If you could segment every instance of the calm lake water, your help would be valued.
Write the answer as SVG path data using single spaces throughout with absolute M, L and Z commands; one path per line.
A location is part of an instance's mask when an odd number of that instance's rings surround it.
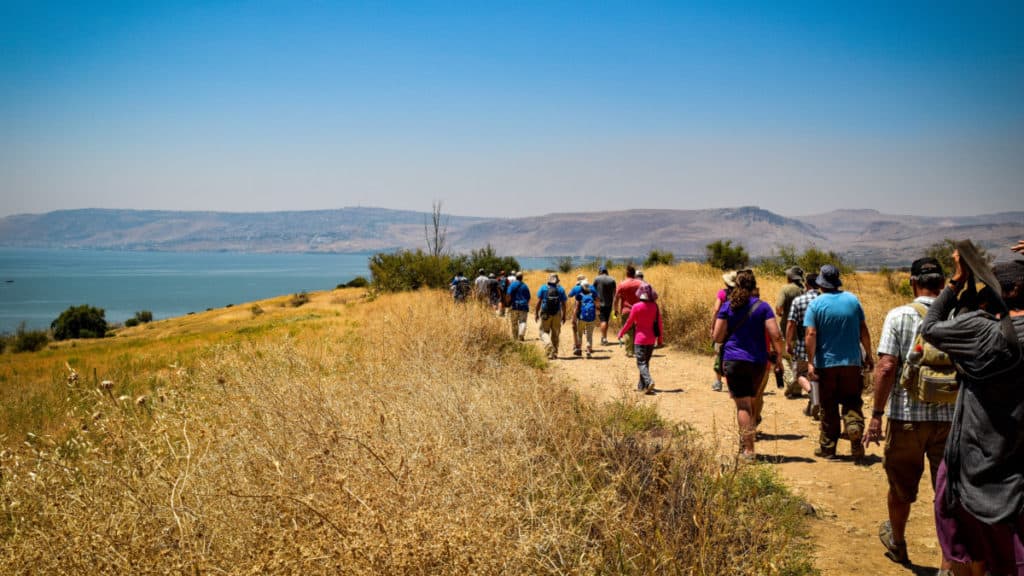
M 122 322 L 141 310 L 149 310 L 159 319 L 303 291 L 327 290 L 360 275 L 368 277 L 368 254 L 275 254 L 132 252 L 79 250 L 33 250 L 0 248 L 0 332 L 13 332 L 22 320 L 30 328 L 46 328 L 64 310 L 72 305 L 87 304 L 105 309 L 108 322 Z M 550 258 L 519 258 L 525 268 L 543 268 L 552 264 Z

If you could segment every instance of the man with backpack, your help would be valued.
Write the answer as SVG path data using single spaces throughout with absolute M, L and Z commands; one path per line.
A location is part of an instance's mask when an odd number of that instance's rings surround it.
M 454 301 L 460 303 L 465 303 L 470 292 L 471 286 L 469 279 L 463 275 L 462 271 L 458 271 L 450 283 L 450 288 Z
M 865 448 L 872 442 L 878 443 L 882 437 L 882 417 L 888 407 L 888 430 L 885 435 L 884 464 L 889 486 L 887 498 L 888 520 L 880 525 L 879 536 L 886 550 L 885 556 L 899 564 L 909 563 L 905 531 L 912 504 L 916 499 L 926 456 L 928 461 L 933 489 L 953 416 L 955 395 L 942 398 L 929 394 L 921 387 L 943 374 L 955 384 L 955 371 L 949 358 L 921 339 L 921 326 L 928 309 L 944 288 L 945 280 L 939 262 L 933 258 L 922 258 L 912 262 L 910 283 L 916 298 L 911 303 L 892 309 L 885 318 L 878 346 L 878 359 L 874 374 L 873 411 L 864 440 Z M 950 570 L 950 562 L 943 558 L 941 570 Z M 926 397 L 937 401 L 925 402 Z
M 523 273 L 518 271 L 515 275 L 515 279 L 509 286 L 506 299 L 509 307 L 509 318 L 513 340 L 523 341 L 525 338 L 531 293 L 529 288 L 523 281 Z
M 559 278 L 557 274 L 550 274 L 547 284 L 540 288 L 537 295 L 538 299 L 535 310 L 535 320 L 539 322 L 539 329 L 541 340 L 544 341 L 546 355 L 551 359 L 557 359 L 561 326 L 566 321 L 566 309 L 565 305 L 567 298 L 565 291 L 559 284 Z
M 586 339 L 586 357 L 591 358 L 593 349 L 593 334 L 597 317 L 597 310 L 600 304 L 599 296 L 585 277 L 580 283 L 578 292 L 574 287 L 574 316 L 576 323 L 576 347 L 573 353 L 577 356 L 581 355 L 582 339 Z
M 581 339 L 582 335 L 580 331 L 578 308 L 574 303 L 574 312 L 572 316 L 572 328 L 574 347 L 573 352 L 574 356 L 582 356 L 581 345 Z M 587 281 L 585 274 L 577 274 L 576 283 L 568 294 L 568 299 L 578 301 L 578 296 L 582 291 L 581 284 Z

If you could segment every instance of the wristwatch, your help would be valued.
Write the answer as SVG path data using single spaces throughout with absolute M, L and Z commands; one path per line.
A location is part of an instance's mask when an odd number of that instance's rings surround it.
M 880 418 L 885 415 L 884 414 L 884 410 L 879 410 L 873 409 L 872 412 L 872 417 L 875 418 Z

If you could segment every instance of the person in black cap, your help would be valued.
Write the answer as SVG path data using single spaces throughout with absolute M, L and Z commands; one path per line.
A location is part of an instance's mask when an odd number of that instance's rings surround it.
M 855 462 L 861 462 L 864 455 L 862 440 L 863 429 L 862 396 L 863 388 L 862 365 L 873 369 L 870 335 L 866 326 L 864 312 L 856 296 L 840 290 L 841 283 L 839 270 L 830 263 L 820 267 L 817 281 L 821 294 L 809 304 L 804 320 L 806 331 L 805 340 L 808 358 L 808 375 L 811 380 L 818 379 L 821 422 L 819 444 L 814 455 L 828 459 L 834 459 L 840 434 L 840 405 L 843 410 L 841 415 L 851 446 L 851 454 Z
M 922 337 L 949 355 L 957 367 L 960 385 L 954 417 L 938 474 L 935 504 L 937 534 L 943 553 L 953 561 L 955 574 L 1024 574 L 1024 357 L 1024 259 L 1001 263 L 990 268 L 970 241 L 959 243 L 953 255 L 956 271 L 950 282 L 929 309 L 922 326 Z M 1014 250 L 1024 249 L 1020 244 Z
M 878 359 L 874 373 L 873 411 L 864 440 L 865 448 L 872 442 L 878 444 L 882 437 L 882 417 L 888 407 L 888 430 L 885 435 L 884 466 L 888 481 L 887 505 L 888 519 L 879 526 L 879 534 L 887 558 L 904 565 L 909 562 L 905 532 L 912 504 L 916 499 L 927 456 L 933 490 L 953 416 L 953 403 L 924 402 L 919 396 L 921 361 L 914 356 L 923 320 L 928 310 L 945 285 L 945 279 L 939 262 L 933 258 L 922 258 L 912 262 L 910 282 L 915 298 L 911 303 L 891 309 L 885 319 L 877 348 Z M 944 557 L 940 569 L 949 570 L 952 564 Z

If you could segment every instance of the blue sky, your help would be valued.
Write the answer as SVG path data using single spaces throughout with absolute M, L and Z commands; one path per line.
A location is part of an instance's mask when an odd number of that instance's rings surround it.
M 501 216 L 634 208 L 695 208 L 758 205 L 790 216 L 847 207 L 941 215 L 1021 209 L 1024 172 L 1024 3 L 784 2 L 645 3 L 629 2 L 55 2 L 2 0 L 0 9 L 0 215 L 83 207 L 233 210 L 321 209 L 357 205 L 426 210 L 437 199 L 452 213 Z

